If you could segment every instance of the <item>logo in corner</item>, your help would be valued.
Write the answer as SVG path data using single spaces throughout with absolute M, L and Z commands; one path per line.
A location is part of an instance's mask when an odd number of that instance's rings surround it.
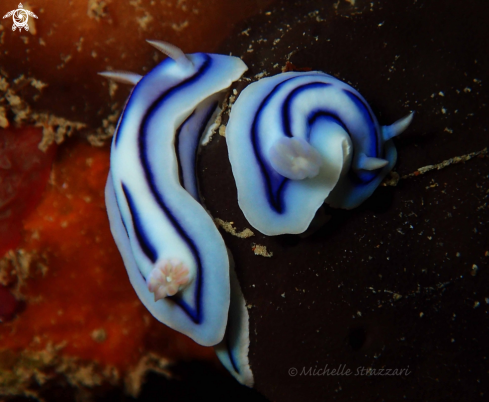
M 28 19 L 30 15 L 31 16 L 37 19 L 39 18 L 32 12 L 28 10 L 24 9 L 22 3 L 19 3 L 18 8 L 9 12 L 3 16 L 3 19 L 7 18 L 11 16 L 13 17 L 13 23 L 12 30 L 15 31 L 18 27 L 20 32 L 23 28 L 27 31 L 29 31 Z

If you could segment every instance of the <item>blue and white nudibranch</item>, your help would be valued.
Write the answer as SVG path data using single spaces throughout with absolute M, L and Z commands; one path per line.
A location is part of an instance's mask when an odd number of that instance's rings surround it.
M 131 282 L 142 302 L 157 319 L 170 327 L 187 335 L 200 344 L 207 346 L 215 345 L 223 339 L 227 321 L 230 301 L 229 266 L 228 252 L 221 236 L 212 219 L 201 204 L 195 174 L 195 161 L 201 137 L 210 125 L 227 88 L 248 69 L 239 58 L 222 55 L 199 53 L 187 55 L 169 43 L 152 41 L 151 44 L 169 56 L 149 73 L 143 77 L 133 73 L 121 72 L 102 73 L 108 78 L 135 85 L 121 115 L 112 143 L 109 175 L 106 188 L 106 202 L 112 233 L 123 259 Z
M 238 191 L 238 201 L 241 209 L 252 226 L 266 235 L 293 234 L 302 233 L 308 228 L 318 209 L 324 202 L 334 207 L 349 209 L 356 207 L 369 197 L 394 166 L 397 154 L 391 138 L 405 130 L 412 120 L 412 113 L 390 126 L 381 127 L 365 99 L 353 88 L 340 80 L 321 72 L 289 72 L 259 80 L 244 89 L 233 106 L 226 130 L 226 138 L 230 160 Z

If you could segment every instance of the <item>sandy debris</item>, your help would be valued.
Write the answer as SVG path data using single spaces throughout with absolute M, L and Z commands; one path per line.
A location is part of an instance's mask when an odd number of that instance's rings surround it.
M 451 165 L 465 162 L 475 157 L 480 156 L 484 156 L 488 154 L 488 149 L 487 147 L 482 150 L 474 152 L 461 156 L 454 157 L 443 161 L 437 164 L 424 166 L 418 169 L 414 172 L 401 177 L 402 179 L 406 179 L 411 177 L 415 177 L 426 173 L 432 170 L 440 170 L 445 168 Z
M 252 244 L 252 250 L 254 253 L 256 255 L 269 258 L 273 256 L 273 252 L 271 252 L 267 250 L 266 246 L 253 243 Z
M 227 232 L 239 238 L 248 238 L 254 236 L 254 234 L 249 228 L 245 228 L 245 229 L 239 232 L 236 229 L 233 225 L 234 222 L 227 222 L 219 218 L 215 218 L 215 222 L 218 226 L 222 228 Z

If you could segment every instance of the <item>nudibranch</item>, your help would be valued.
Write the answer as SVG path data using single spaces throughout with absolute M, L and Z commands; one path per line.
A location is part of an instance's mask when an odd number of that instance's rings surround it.
M 110 161 L 110 171 L 106 187 L 106 202 L 112 234 L 124 261 L 131 282 L 138 296 L 151 313 L 159 320 L 170 327 L 187 335 L 201 345 L 214 346 L 222 340 L 226 326 L 230 301 L 229 260 L 227 249 L 219 232 L 200 200 L 195 172 L 195 162 L 201 138 L 211 124 L 228 87 L 247 70 L 246 65 L 237 57 L 205 53 L 187 54 L 169 43 L 152 41 L 151 44 L 169 56 L 149 73 L 142 77 L 137 74 L 124 72 L 109 72 L 102 74 L 112 79 L 135 85 L 120 117 L 112 142 Z
M 240 94 L 232 109 L 226 131 L 226 138 L 231 165 L 238 191 L 238 202 L 245 216 L 253 227 L 266 235 L 293 234 L 303 233 L 309 226 L 319 207 L 325 202 L 333 207 L 348 209 L 356 207 L 369 197 L 394 166 L 397 155 L 392 138 L 405 130 L 412 120 L 412 113 L 390 126 L 381 127 L 365 99 L 349 85 L 327 74 L 315 72 L 289 72 L 262 79 L 247 86 Z

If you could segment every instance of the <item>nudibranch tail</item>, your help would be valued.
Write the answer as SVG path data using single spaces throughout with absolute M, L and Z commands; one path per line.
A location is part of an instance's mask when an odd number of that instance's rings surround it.
M 412 121 L 412 114 L 382 130 L 370 107 L 361 95 L 349 85 L 329 75 L 319 72 L 288 72 L 254 82 L 244 89 L 233 106 L 226 132 L 229 156 L 238 191 L 239 205 L 251 225 L 266 235 L 302 233 L 306 230 L 319 207 L 325 202 L 333 206 L 347 209 L 355 207 L 368 198 L 395 164 L 396 152 L 390 138 L 404 130 Z
M 245 300 L 233 267 L 230 267 L 231 300 L 228 323 L 224 339 L 215 348 L 216 353 L 221 362 L 226 368 L 240 383 L 249 387 L 253 387 L 254 383 L 254 379 L 249 362 L 249 346 L 250 342 L 249 335 L 249 315 Z
M 178 63 L 183 67 L 188 67 L 192 65 L 192 62 L 185 54 L 181 49 L 167 42 L 154 40 L 146 40 L 149 44 L 158 50 L 174 60 Z
M 142 77 L 141 75 L 132 72 L 124 71 L 107 71 L 103 72 L 96 73 L 108 79 L 111 79 L 117 82 L 134 86 L 139 82 Z
M 156 318 L 171 327 L 187 335 L 202 345 L 211 346 L 221 341 L 224 335 L 230 298 L 228 253 L 221 235 L 200 201 L 195 173 L 195 162 L 201 137 L 205 132 L 224 96 L 224 92 L 248 67 L 237 57 L 201 53 L 186 55 L 175 47 L 157 42 L 157 47 L 162 48 L 176 59 L 167 58 L 138 82 L 126 104 L 113 138 L 109 178 L 107 182 L 106 201 L 112 232 L 125 263 L 131 281 L 140 299 Z

